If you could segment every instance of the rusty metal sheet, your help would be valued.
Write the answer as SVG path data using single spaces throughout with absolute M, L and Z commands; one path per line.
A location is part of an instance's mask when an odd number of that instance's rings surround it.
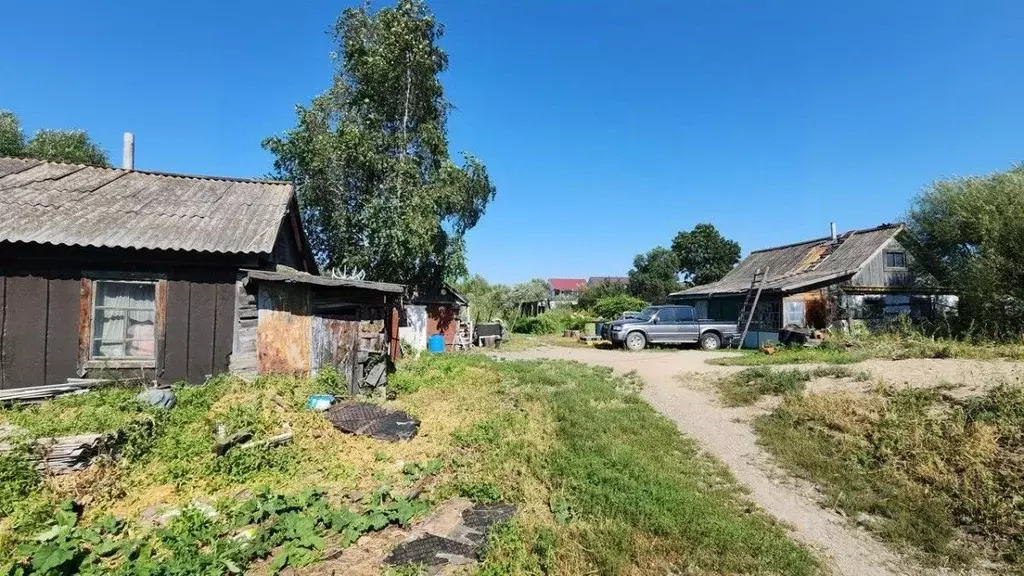
M 303 286 L 265 284 L 260 286 L 258 298 L 257 355 L 257 369 L 259 373 L 276 373 L 302 375 L 308 375 L 312 366 L 311 357 L 312 317 L 310 313 L 309 290 Z

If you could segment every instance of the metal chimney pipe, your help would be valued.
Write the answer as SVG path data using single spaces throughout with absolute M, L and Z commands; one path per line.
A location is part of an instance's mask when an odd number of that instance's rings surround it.
M 830 223 L 831 237 L 832 242 L 836 242 L 837 240 L 837 235 L 836 224 L 834 221 Z
M 134 169 L 134 135 L 130 132 L 125 132 L 123 139 L 123 146 L 122 169 L 130 171 Z

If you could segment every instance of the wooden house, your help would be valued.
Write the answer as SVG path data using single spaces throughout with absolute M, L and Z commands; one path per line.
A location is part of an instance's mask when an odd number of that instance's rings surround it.
M 916 316 L 940 309 L 955 308 L 956 297 L 942 294 L 931 278 L 917 270 L 913 257 L 900 240 L 905 231 L 901 224 L 886 224 L 877 227 L 835 234 L 825 237 L 752 252 L 722 279 L 714 283 L 690 288 L 670 295 L 669 301 L 694 305 L 702 317 L 723 320 L 736 320 L 756 270 L 768 270 L 746 345 L 756 346 L 762 341 L 776 339 L 778 330 L 788 326 L 824 328 L 829 319 L 829 299 L 831 294 L 840 316 L 847 320 L 871 322 L 900 314 Z
M 300 221 L 294 189 L 290 183 L 136 171 L 0 157 L 0 370 L 0 390 L 51 385 L 75 379 L 136 377 L 166 383 L 185 381 L 199 383 L 232 367 L 244 374 L 263 372 L 313 373 L 327 361 L 352 372 L 352 354 L 338 348 L 358 341 L 334 336 L 339 326 L 326 321 L 376 322 L 380 332 L 375 345 L 396 351 L 397 317 L 403 286 L 320 277 Z

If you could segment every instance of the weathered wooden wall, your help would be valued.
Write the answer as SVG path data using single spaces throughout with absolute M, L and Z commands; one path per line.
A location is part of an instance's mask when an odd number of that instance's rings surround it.
M 884 245 L 882 249 L 866 262 L 850 281 L 850 285 L 860 287 L 875 287 L 900 288 L 911 287 L 915 284 L 916 280 L 910 268 L 912 257 L 896 239 L 891 239 Z M 904 251 L 909 269 L 890 269 L 885 266 L 885 254 L 889 251 Z
M 248 290 L 243 282 L 239 280 L 236 284 L 236 312 L 234 320 L 236 326 L 234 334 L 233 349 L 229 365 L 229 372 L 247 378 L 255 377 L 257 371 L 257 343 L 258 313 L 257 298 L 254 290 Z
M 95 369 L 82 369 L 79 360 L 83 306 L 82 279 L 98 271 L 115 274 L 129 267 L 124 264 L 104 263 L 100 265 L 87 264 L 77 268 L 47 268 L 0 260 L 0 388 L 8 389 L 62 383 L 69 377 L 124 376 L 140 376 L 140 369 Z M 234 272 L 229 270 L 189 269 L 178 267 L 148 270 L 154 277 L 158 275 L 167 279 L 163 345 L 158 345 L 155 367 L 142 371 L 146 377 L 169 383 L 180 381 L 202 382 L 206 377 L 226 370 L 231 352 L 234 324 Z M 146 270 L 138 266 L 130 266 L 131 272 L 146 274 Z M 90 304 L 83 309 L 91 314 Z

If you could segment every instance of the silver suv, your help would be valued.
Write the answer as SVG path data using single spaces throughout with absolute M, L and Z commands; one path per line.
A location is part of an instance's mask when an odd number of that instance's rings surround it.
M 728 345 L 738 336 L 737 324 L 733 322 L 700 319 L 695 308 L 691 306 L 675 305 L 647 307 L 634 318 L 613 321 L 602 328 L 602 337 L 619 346 L 623 346 L 630 350 L 642 350 L 650 344 L 676 344 L 699 343 L 704 350 L 715 350 Z

